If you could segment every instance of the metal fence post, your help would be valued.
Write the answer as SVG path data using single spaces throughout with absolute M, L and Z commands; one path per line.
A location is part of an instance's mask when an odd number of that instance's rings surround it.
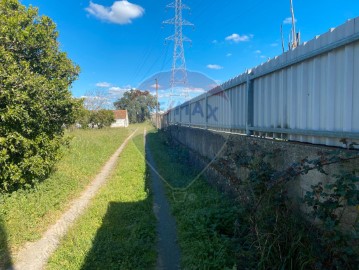
M 192 114 L 191 105 L 192 104 L 189 100 L 188 108 L 189 106 L 189 127 L 191 127 Z
M 247 90 L 246 97 L 246 104 L 247 108 L 246 113 L 246 135 L 248 136 L 252 135 L 253 132 L 249 129 L 254 126 L 253 125 L 254 113 L 254 98 L 253 81 L 252 76 L 250 72 L 249 71 L 247 75 L 246 92 Z
M 180 121 L 180 126 L 182 126 L 182 108 L 183 107 L 179 106 L 179 110 L 180 118 L 179 123 Z
M 205 128 L 208 129 L 208 92 L 206 92 L 205 95 Z

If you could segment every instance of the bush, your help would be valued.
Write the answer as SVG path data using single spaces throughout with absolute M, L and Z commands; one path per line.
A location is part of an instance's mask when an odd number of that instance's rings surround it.
M 72 98 L 69 87 L 78 75 L 79 68 L 68 59 L 65 53 L 59 51 L 58 34 L 56 27 L 50 18 L 38 15 L 37 9 L 31 7 L 27 8 L 15 0 L 0 0 L 0 117 L 0 192 L 11 191 L 31 185 L 38 181 L 45 179 L 50 172 L 59 156 L 59 150 L 64 143 L 63 134 L 63 126 L 73 123 L 78 102 Z
M 89 117 L 90 123 L 97 125 L 100 128 L 104 127 L 109 126 L 114 122 L 114 115 L 113 111 L 107 110 L 100 110 L 98 111 L 91 111 L 90 114 L 90 119 Z
M 107 127 L 111 125 L 115 120 L 113 111 L 109 110 L 105 110 L 93 111 L 82 108 L 81 112 L 78 115 L 76 122 L 83 128 L 93 127 L 95 124 L 99 128 Z

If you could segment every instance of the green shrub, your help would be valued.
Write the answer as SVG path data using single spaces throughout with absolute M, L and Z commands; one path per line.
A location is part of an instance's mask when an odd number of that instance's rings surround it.
M 101 110 L 97 111 L 90 111 L 89 123 L 95 124 L 96 125 L 100 128 L 104 127 L 109 126 L 114 122 L 114 115 L 113 111 L 107 110 Z
M 59 156 L 59 148 L 64 144 L 63 133 L 63 126 L 73 123 L 78 102 L 72 98 L 69 87 L 78 75 L 79 68 L 68 59 L 65 53 L 59 51 L 58 34 L 56 27 L 50 18 L 38 15 L 37 9 L 31 7 L 27 8 L 15 0 L 0 0 L 0 142 L 0 192 L 10 191 L 31 185 L 37 181 L 44 179 L 49 173 Z

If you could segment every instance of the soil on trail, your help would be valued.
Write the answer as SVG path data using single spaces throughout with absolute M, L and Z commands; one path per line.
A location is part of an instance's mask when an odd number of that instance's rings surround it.
M 75 221 L 84 211 L 93 197 L 95 196 L 99 189 L 103 186 L 116 165 L 119 155 L 136 132 L 137 132 L 137 128 L 122 144 L 105 164 L 101 171 L 84 191 L 80 197 L 73 201 L 70 205 L 70 207 L 54 225 L 50 227 L 48 231 L 43 235 L 41 239 L 35 242 L 26 244 L 24 248 L 16 255 L 16 262 L 12 269 L 19 270 L 39 270 L 44 268 L 48 260 L 52 254 L 57 248 L 61 239 L 66 233 L 70 227 Z

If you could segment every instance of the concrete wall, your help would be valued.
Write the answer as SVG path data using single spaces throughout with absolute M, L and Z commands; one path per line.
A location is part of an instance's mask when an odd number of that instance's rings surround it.
M 299 161 L 307 157 L 310 159 L 318 157 L 318 152 L 329 151 L 335 149 L 330 147 L 307 144 L 303 143 L 283 141 L 223 133 L 201 129 L 177 126 L 170 126 L 167 130 L 171 137 L 176 141 L 187 147 L 191 150 L 194 164 L 202 168 L 208 166 L 205 175 L 209 181 L 227 192 L 237 196 L 241 195 L 240 185 L 241 179 L 245 179 L 248 174 L 248 169 L 238 167 L 229 162 L 228 165 L 218 163 L 217 160 L 225 160 L 241 151 L 250 151 L 249 148 L 254 145 L 258 148 L 266 152 L 272 152 L 276 154 L 269 161 L 276 170 L 282 170 L 286 169 L 294 163 Z M 290 181 L 288 188 L 289 194 L 295 204 L 304 210 L 301 200 L 307 191 L 311 191 L 311 186 L 321 182 L 325 184 L 333 180 L 330 176 L 338 172 L 342 168 L 338 165 L 332 165 L 325 168 L 329 175 L 329 177 L 315 170 L 311 171 L 306 175 L 300 176 Z M 354 208 L 348 210 L 343 221 L 346 224 L 352 224 L 358 216 L 358 210 Z M 356 168 L 359 168 L 359 160 L 357 159 L 344 164 L 342 169 L 351 171 Z

